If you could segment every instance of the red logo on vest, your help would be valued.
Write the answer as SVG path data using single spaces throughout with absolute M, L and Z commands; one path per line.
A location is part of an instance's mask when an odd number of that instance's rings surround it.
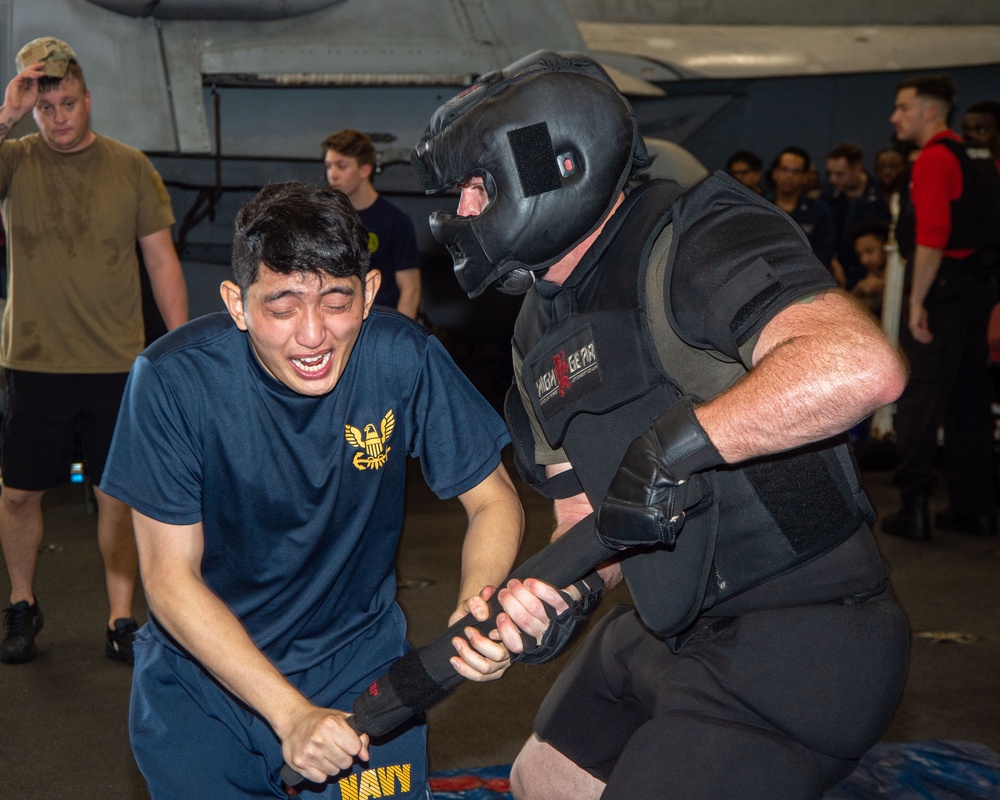
M 557 381 L 558 389 L 558 393 L 560 397 L 565 397 L 566 391 L 573 387 L 569 375 L 569 365 L 565 353 L 565 349 L 558 354 L 553 355 L 554 373 Z

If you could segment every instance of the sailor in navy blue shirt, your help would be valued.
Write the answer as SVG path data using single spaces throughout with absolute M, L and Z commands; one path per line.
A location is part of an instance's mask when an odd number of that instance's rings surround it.
M 499 456 L 509 439 L 505 426 L 450 359 L 439 342 L 401 314 L 371 310 L 380 274 L 369 269 L 367 235 L 345 195 L 330 189 L 289 184 L 266 188 L 239 213 L 234 251 L 236 282 L 226 281 L 221 290 L 229 312 L 205 316 L 161 339 L 138 359 L 130 376 L 102 489 L 133 507 L 142 573 L 152 618 L 137 636 L 130 728 L 134 752 L 154 798 L 284 797 L 278 772 L 286 761 L 311 781 L 329 781 L 322 797 L 370 796 L 427 798 L 425 726 L 416 724 L 374 744 L 345 721 L 354 698 L 406 651 L 405 622 L 395 600 L 394 562 L 402 523 L 406 459 L 418 458 L 426 483 L 442 498 L 459 497 L 469 515 L 460 596 L 452 621 L 470 611 L 483 619 L 488 613 L 479 592 L 500 582 L 514 562 L 523 527 L 522 509 Z M 510 663 L 504 646 L 474 632 L 456 642 L 455 669 L 471 680 L 498 678 Z

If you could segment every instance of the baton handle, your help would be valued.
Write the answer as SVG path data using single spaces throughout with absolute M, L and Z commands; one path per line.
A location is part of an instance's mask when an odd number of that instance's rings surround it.
M 304 776 L 287 763 L 285 763 L 282 768 L 280 774 L 281 779 L 287 787 L 295 787 L 305 780 Z M 354 722 L 354 715 L 349 715 L 346 721 L 357 733 L 361 734 Z

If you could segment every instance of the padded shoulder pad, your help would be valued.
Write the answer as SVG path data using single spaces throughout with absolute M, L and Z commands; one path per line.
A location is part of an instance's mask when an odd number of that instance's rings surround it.
M 686 343 L 701 349 L 714 349 L 739 361 L 739 348 L 780 310 L 803 296 L 837 286 L 831 275 L 813 254 L 804 233 L 790 217 L 719 170 L 687 192 L 676 202 L 673 215 L 674 233 L 664 281 L 664 302 L 673 328 Z

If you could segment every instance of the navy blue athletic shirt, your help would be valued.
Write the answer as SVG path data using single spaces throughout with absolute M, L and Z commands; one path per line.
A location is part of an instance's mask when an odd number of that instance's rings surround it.
M 419 268 L 418 252 L 415 229 L 412 221 L 406 213 L 380 195 L 371 207 L 358 212 L 360 219 L 369 233 L 369 250 L 371 254 L 371 268 L 381 270 L 381 283 L 375 299 L 376 304 L 395 309 L 399 301 L 400 293 L 396 281 L 396 272 Z
M 426 483 L 440 498 L 452 498 L 476 486 L 494 470 L 509 439 L 504 423 L 464 377 L 439 342 L 400 314 L 373 311 L 366 321 L 347 366 L 334 390 L 320 398 L 300 395 L 274 379 L 258 362 L 244 334 L 225 312 L 198 318 L 157 341 L 138 358 L 130 375 L 101 488 L 151 518 L 173 525 L 203 524 L 205 544 L 202 571 L 206 584 L 230 606 L 256 643 L 286 675 L 307 669 L 325 660 L 367 630 L 391 608 L 396 593 L 394 563 L 403 517 L 405 463 L 408 455 L 419 459 Z

